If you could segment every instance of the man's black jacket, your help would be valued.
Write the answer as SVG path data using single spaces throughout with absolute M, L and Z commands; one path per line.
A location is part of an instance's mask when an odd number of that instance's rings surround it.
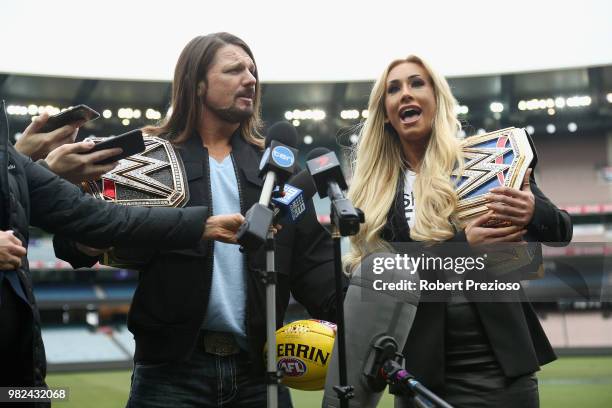
M 139 281 L 128 316 L 128 328 L 134 334 L 136 343 L 135 362 L 161 362 L 185 360 L 192 354 L 206 313 L 212 282 L 214 240 L 189 250 L 158 250 L 136 255 L 139 272 Z M 305 307 L 312 316 L 326 320 L 335 321 L 333 259 L 332 241 L 329 234 L 317 221 L 312 200 L 308 200 L 306 212 L 297 224 L 285 224 L 276 237 L 275 263 L 278 274 L 277 288 L 277 328 L 282 325 L 291 294 Z M 264 367 L 263 350 L 265 339 L 265 287 L 259 272 L 265 270 L 265 253 L 263 249 L 245 255 L 247 271 L 246 326 L 249 348 L 254 370 L 262 373 Z M 247 143 L 237 131 L 231 139 L 232 150 L 231 154 L 238 183 L 241 210 L 243 214 L 259 199 L 263 182 L 258 175 L 258 167 L 262 153 L 258 147 Z M 189 186 L 190 198 L 186 206 L 206 206 L 212 215 L 211 200 L 212 195 L 208 164 L 208 152 L 198 135 L 195 134 L 177 149 L 184 164 Z M 96 260 L 91 257 L 87 263 L 84 257 L 74 253 L 70 244 L 55 239 L 56 254 L 76 267 L 91 265 Z
M 484 302 L 480 301 L 474 303 L 477 314 L 483 325 L 495 356 L 506 377 L 516 377 L 538 371 L 540 366 L 557 359 L 555 354 L 540 324 L 537 316 L 521 289 L 513 301 Z M 446 317 L 446 304 L 442 302 L 425 302 L 421 300 L 403 352 L 406 360 L 406 369 L 427 387 L 434 388 L 442 386 L 444 382 Z M 527 242 L 539 242 L 552 245 L 564 245 L 571 241 L 573 229 L 571 219 L 567 212 L 558 209 L 544 194 L 538 187 L 532 174 L 530 181 L 531 190 L 535 198 L 535 211 L 524 238 Z M 411 242 L 410 230 L 405 217 L 403 194 L 403 179 L 398 182 L 396 199 L 392 209 L 389 213 L 382 234 L 383 239 L 391 243 Z M 470 251 L 464 230 L 461 230 L 449 241 Z
M 134 246 L 157 247 L 161 245 L 177 248 L 193 247 L 201 238 L 206 217 L 206 209 L 200 207 L 187 209 L 166 209 L 129 208 L 103 202 L 83 193 L 79 188 L 57 176 L 46 168 L 17 152 L 8 140 L 8 124 L 3 101 L 0 111 L 0 229 L 13 231 L 27 249 L 29 235 L 27 226 L 32 225 L 79 241 L 95 247 L 128 244 Z M 35 386 L 44 384 L 46 366 L 44 350 L 40 333 L 40 322 L 32 289 L 32 282 L 27 258 L 23 257 L 20 269 L 16 271 L 33 310 L 34 356 L 33 377 Z M 1 327 L 0 335 L 12 328 Z

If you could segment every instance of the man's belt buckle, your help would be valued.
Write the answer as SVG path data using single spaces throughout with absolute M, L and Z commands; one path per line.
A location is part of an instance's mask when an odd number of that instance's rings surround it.
M 204 337 L 204 347 L 206 352 L 212 354 L 220 356 L 227 356 L 237 354 L 240 352 L 240 349 L 236 342 L 234 338 L 231 334 L 218 332 L 206 332 L 203 337 Z

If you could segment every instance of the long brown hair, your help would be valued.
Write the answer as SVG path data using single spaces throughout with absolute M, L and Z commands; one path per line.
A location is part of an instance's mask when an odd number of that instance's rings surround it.
M 197 92 L 198 82 L 207 80 L 206 75 L 212 64 L 218 50 L 226 45 L 235 45 L 241 47 L 255 63 L 253 53 L 245 42 L 232 34 L 224 32 L 220 32 L 196 37 L 189 42 L 182 51 L 175 68 L 172 90 L 171 111 L 158 125 L 143 128 L 144 133 L 157 136 L 162 136 L 176 144 L 183 143 L 194 134 L 198 126 L 202 110 L 201 102 Z M 255 95 L 253 115 L 240 125 L 241 135 L 247 142 L 262 148 L 264 144 L 260 131 L 262 124 L 260 108 L 260 86 L 257 69 L 254 74 L 257 81 L 255 87 Z

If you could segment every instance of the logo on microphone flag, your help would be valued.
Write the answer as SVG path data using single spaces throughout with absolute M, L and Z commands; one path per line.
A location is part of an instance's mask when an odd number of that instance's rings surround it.
M 283 146 L 275 146 L 272 151 L 272 158 L 274 162 L 278 165 L 282 167 L 290 167 L 295 163 L 295 158 L 293 152 L 289 149 Z
M 326 155 L 325 155 L 315 158 L 315 159 L 320 167 L 322 167 L 326 165 L 330 162 L 330 158 Z
M 272 201 L 278 206 L 284 207 L 292 221 L 296 221 L 304 213 L 306 209 L 304 198 L 302 194 L 302 190 L 289 184 L 285 184 L 284 189 L 284 195 L 272 198 Z M 278 192 L 279 188 L 277 186 L 273 192 Z

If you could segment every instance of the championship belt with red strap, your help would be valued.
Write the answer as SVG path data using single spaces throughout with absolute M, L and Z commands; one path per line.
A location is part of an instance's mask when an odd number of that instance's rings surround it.
M 537 156 L 532 141 L 524 129 L 511 127 L 492 132 L 465 138 L 461 144 L 464 157 L 464 166 L 460 173 L 459 169 L 453 173 L 453 179 L 456 183 L 456 189 L 459 200 L 456 215 L 459 220 L 465 222 L 488 212 L 486 195 L 491 188 L 503 186 L 520 189 L 525 175 L 529 167 L 533 167 L 537 161 Z M 494 259 L 489 255 L 489 271 L 495 273 L 503 273 L 514 270 L 529 264 L 534 259 L 533 246 L 519 248 L 510 244 L 507 248 L 500 249 L 495 251 Z M 530 278 L 536 277 L 533 273 L 527 273 Z
M 103 175 L 100 180 L 86 182 L 86 191 L 98 198 L 118 204 L 133 206 L 160 207 L 183 207 L 189 198 L 189 193 L 182 161 L 169 141 L 158 137 L 144 136 L 145 151 L 128 157 L 119 161 L 117 167 Z M 91 138 L 96 142 L 105 139 L 99 138 Z
M 152 136 L 144 136 L 145 150 L 141 153 L 133 155 L 119 161 L 118 165 L 112 170 L 102 175 L 101 179 L 84 183 L 85 190 L 96 198 L 127 206 L 160 207 L 183 207 L 189 199 L 189 192 L 186 175 L 181 158 L 176 152 L 174 146 L 167 140 Z M 124 266 L 128 267 L 133 264 L 125 259 L 112 249 L 104 255 L 103 264 L 118 267 Z M 99 142 L 105 139 L 92 137 L 93 142 Z

